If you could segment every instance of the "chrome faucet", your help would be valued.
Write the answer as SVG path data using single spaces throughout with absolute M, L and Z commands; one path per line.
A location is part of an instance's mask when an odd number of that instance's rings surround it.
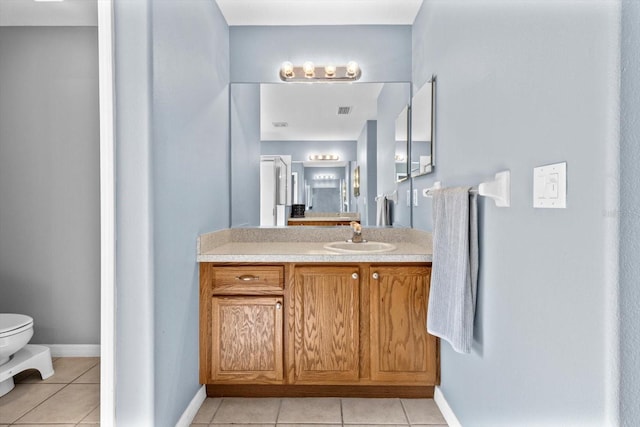
M 362 239 L 362 228 L 361 224 L 355 221 L 350 221 L 350 225 L 353 230 L 353 232 L 351 240 L 352 243 L 362 243 L 367 241 Z

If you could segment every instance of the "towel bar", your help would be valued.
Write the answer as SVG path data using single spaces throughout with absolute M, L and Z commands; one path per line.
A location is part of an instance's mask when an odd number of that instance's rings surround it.
M 475 187 L 470 190 L 472 192 L 477 192 L 478 195 L 488 197 L 492 199 L 497 207 L 510 207 L 510 171 L 508 170 L 496 173 L 494 180 L 481 183 L 477 186 L 477 190 Z M 442 187 L 440 182 L 435 182 L 432 187 L 423 189 L 423 197 L 432 197 L 431 191 Z

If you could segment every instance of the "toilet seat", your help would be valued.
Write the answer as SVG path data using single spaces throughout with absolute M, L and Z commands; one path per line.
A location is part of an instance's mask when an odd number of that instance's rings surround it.
M 8 337 L 25 331 L 33 327 L 33 319 L 29 316 L 20 314 L 4 313 L 0 313 L 0 338 Z

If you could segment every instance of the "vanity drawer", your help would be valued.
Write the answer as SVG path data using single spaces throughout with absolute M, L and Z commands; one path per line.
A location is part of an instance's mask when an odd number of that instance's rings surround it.
M 282 293 L 284 288 L 284 266 L 235 266 L 231 267 L 211 265 L 206 273 L 212 294 L 217 295 L 236 295 L 240 294 L 253 295 Z

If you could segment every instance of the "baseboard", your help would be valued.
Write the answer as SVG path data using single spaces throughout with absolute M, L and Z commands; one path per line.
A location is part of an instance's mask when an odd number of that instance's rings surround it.
M 50 348 L 52 357 L 100 357 L 100 345 L 98 344 L 41 344 Z
M 202 386 L 197 392 L 189 404 L 176 424 L 176 427 L 189 427 L 191 424 L 202 404 L 206 400 L 206 395 L 205 386 Z
M 439 409 L 446 421 L 449 427 L 462 427 L 462 426 L 458 419 L 446 400 L 440 388 L 441 387 L 436 386 L 434 396 L 434 400 Z

